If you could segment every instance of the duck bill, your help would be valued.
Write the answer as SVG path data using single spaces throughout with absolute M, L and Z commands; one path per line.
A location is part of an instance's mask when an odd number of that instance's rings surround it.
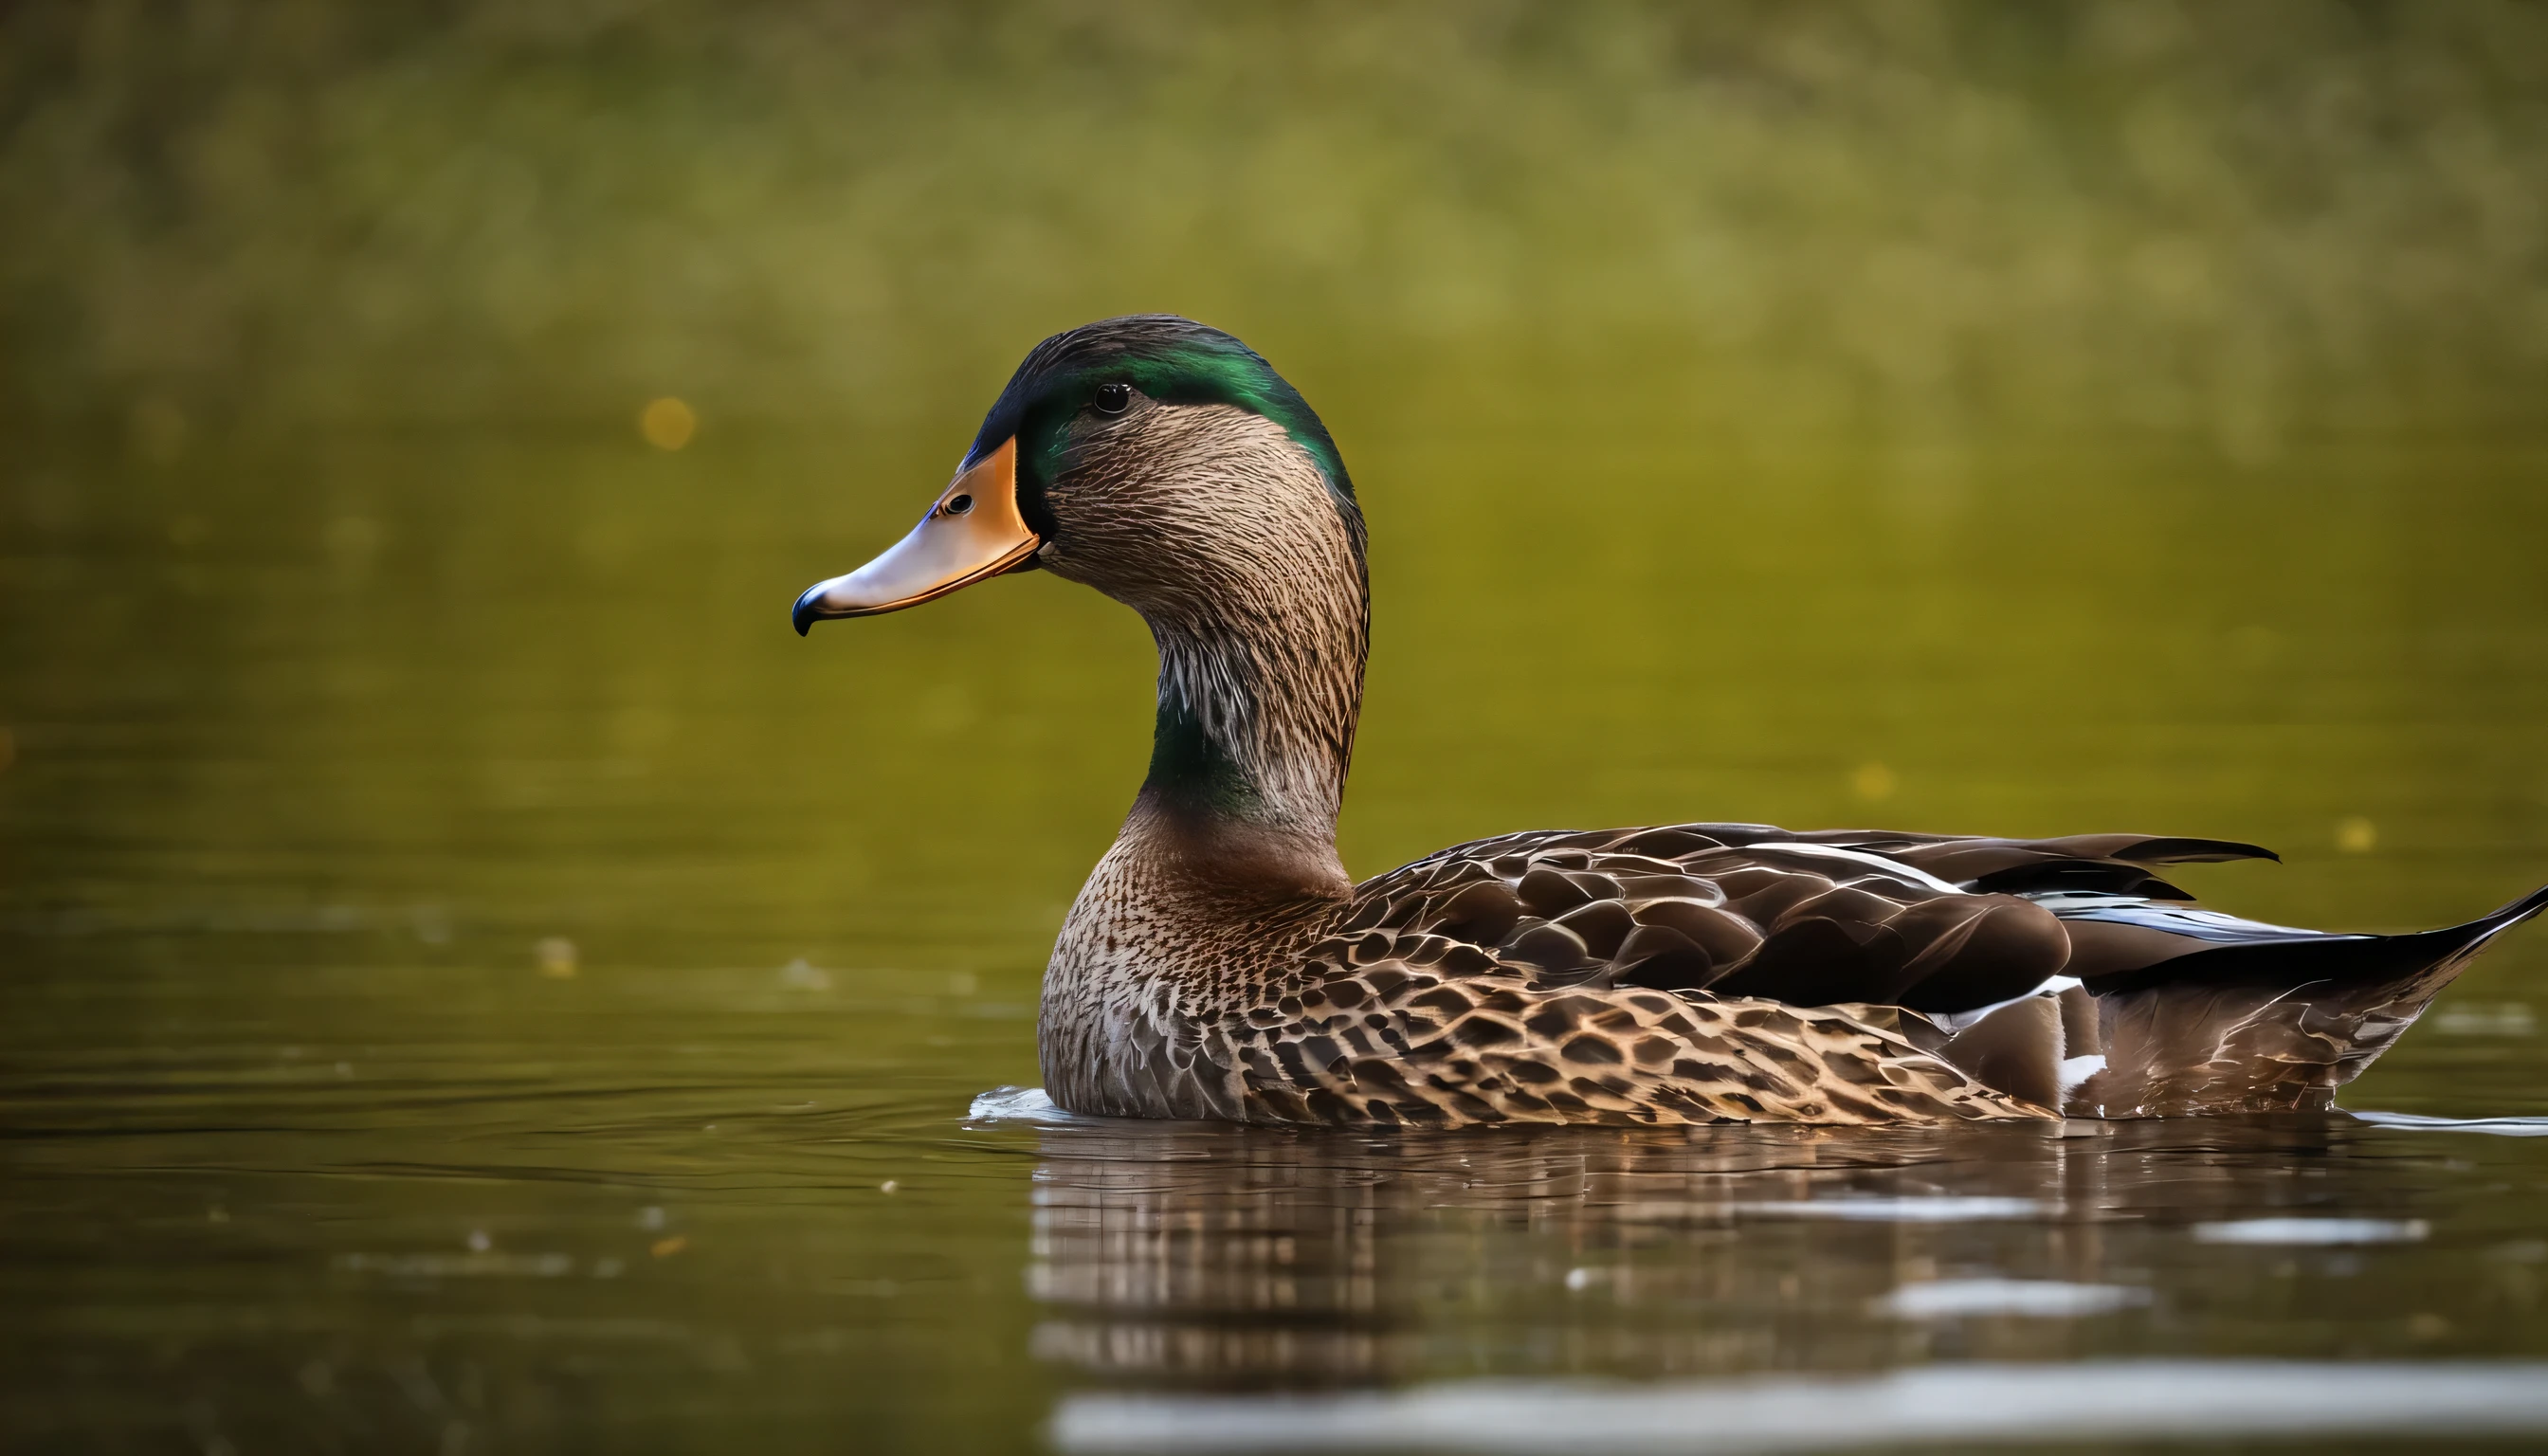
M 854 572 L 815 585 L 796 598 L 791 619 L 801 637 L 816 619 L 876 615 L 915 605 L 1030 564 L 1043 539 L 1023 520 L 1016 500 L 1015 469 L 1016 446 L 1013 438 L 958 474 L 911 532 L 884 553 Z

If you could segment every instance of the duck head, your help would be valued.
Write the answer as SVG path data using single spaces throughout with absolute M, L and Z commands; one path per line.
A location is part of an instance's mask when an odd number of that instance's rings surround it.
M 1322 841 L 1327 864 L 1358 706 L 1368 627 L 1363 521 L 1336 447 L 1311 407 L 1259 356 L 1231 335 L 1174 316 L 1130 316 L 1054 334 L 1031 351 L 991 409 L 955 478 L 905 538 L 865 566 L 808 589 L 796 600 L 792 619 L 800 635 L 817 619 L 872 615 L 909 607 L 1006 573 L 1039 568 L 1096 589 L 1143 615 L 1160 650 L 1159 708 L 1150 774 L 1138 807 L 1171 819 L 1251 825 L 1261 832 Z
M 880 614 L 913 606 L 1000 574 L 1043 568 L 1091 586 L 1144 612 L 1272 564 L 1250 554 L 1326 515 L 1345 533 L 1358 565 L 1364 530 L 1351 486 L 1331 438 L 1308 404 L 1265 361 L 1233 336 L 1175 316 L 1130 316 L 1089 324 L 1049 337 L 1029 353 L 987 415 L 955 478 L 901 542 L 855 572 L 814 585 L 797 597 L 792 620 L 801 636 L 816 620 Z

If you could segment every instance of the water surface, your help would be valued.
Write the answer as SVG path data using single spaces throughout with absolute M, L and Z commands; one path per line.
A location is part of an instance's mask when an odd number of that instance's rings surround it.
M 0 1447 L 12 1452 L 992 1451 L 2171 1448 L 2537 1446 L 2548 1433 L 2548 929 L 2507 935 L 2327 1118 L 2058 1129 L 1483 1133 L 1396 1138 L 1052 1122 L 1032 1087 L 1038 974 L 1064 908 L 1134 793 L 1150 741 L 1148 638 L 1120 608 L 1042 575 L 796 639 L 787 604 L 897 536 L 936 493 L 1015 361 L 1046 332 L 1122 312 L 1182 311 L 1259 346 L 1324 414 L 1370 514 L 1376 654 L 1341 851 L 1365 874 L 1484 834 L 1705 819 L 2038 835 L 2126 830 L 2264 842 L 2287 862 L 2189 868 L 2212 904 L 2274 922 L 2378 931 L 2458 922 L 2548 880 L 2548 7 L 2349 2 L 1328 5 L 458 0 L 442 5 L 39 2 L 0 6 Z
M 11 1449 L 1158 1449 L 1333 1443 L 1339 1419 L 1400 1445 L 1425 1410 L 1469 1411 L 1436 1448 L 1536 1440 L 1497 1410 L 1570 1410 L 1542 1382 L 1624 1382 L 1607 1419 L 1745 1430 L 1724 1400 L 1833 1412 L 1777 1440 L 1871 1449 L 1924 1428 L 1845 1413 L 1977 1405 L 1888 1379 L 1987 1379 L 1990 1399 L 2129 1412 L 2133 1362 L 2299 1361 L 2252 1389 L 2225 1362 L 2222 1441 L 2255 1439 L 2293 1411 L 2352 1410 L 2320 1444 L 2441 1433 L 2417 1401 L 2495 1402 L 2531 1440 L 2548 1416 L 2493 1385 L 2548 1359 L 2547 935 L 2509 936 L 2342 1104 L 2391 1116 L 1933 1131 L 1516 1132 L 1394 1138 L 1038 1121 L 974 1099 L 1035 1080 L 1032 1006 L 1048 938 L 1140 774 L 1148 648 L 1137 621 L 1066 583 L 1007 580 L 911 614 L 791 635 L 787 600 L 896 533 L 964 437 L 955 405 L 889 435 L 733 427 L 669 456 L 614 431 L 354 432 L 149 456 L 66 431 L 8 467 L 5 960 L 0 990 L 0 1297 L 11 1308 L 0 1413 Z M 2215 903 L 2276 921 L 2382 929 L 2462 919 L 2548 878 L 2548 498 L 2535 445 L 2337 438 L 2256 467 L 2163 435 L 1930 459 L 1872 447 L 1713 459 L 1654 439 L 1444 422 L 1410 404 L 1396 427 L 1343 434 L 1373 519 L 1378 647 L 1344 852 L 1366 873 L 1458 839 L 1527 826 L 1716 818 L 2038 833 L 2130 829 L 2259 839 L 2290 862 L 2201 871 Z

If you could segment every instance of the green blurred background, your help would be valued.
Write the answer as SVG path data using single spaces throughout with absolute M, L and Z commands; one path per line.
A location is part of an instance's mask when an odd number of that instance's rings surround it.
M 1282 6 L 1241 12 L 1133 1 L 1039 6 L 740 3 L 233 4 L 12 6 L 2 57 L 8 396 L 20 410 L 138 414 L 140 429 L 618 418 L 639 399 L 677 391 L 716 419 L 900 421 L 951 395 L 968 403 L 1043 331 L 1131 307 L 1183 309 L 1263 340 L 1360 433 L 1409 413 L 1364 403 L 1379 378 L 1456 411 L 1487 392 L 1573 416 L 1584 397 L 1755 443 L 1842 429 L 1958 445 L 2088 422 L 2185 429 L 2249 462 L 2325 423 L 2413 427 L 2518 411 L 2548 354 L 2541 197 L 2548 194 L 2548 22 L 2532 4 L 2082 4 Z
M 788 601 L 895 537 L 943 482 L 1017 357 L 1046 333 L 1115 312 L 1182 311 L 1244 336 L 1301 387 L 1337 434 L 1371 516 L 1377 647 L 1343 851 L 1358 873 L 1507 829 L 1713 818 L 2011 833 L 2141 830 L 2260 840 L 2289 858 L 2195 879 L 2223 907 L 2299 923 L 2375 929 L 2460 920 L 2548 879 L 2548 6 L 2513 3 L 1454 5 L 207 3 L 15 3 L 0 21 L 0 1054 L 21 1199 L 7 1208 L 28 1351 L 113 1346 L 77 1310 L 260 1309 L 313 1246 L 444 1247 L 491 1209 L 564 1209 L 566 1184 L 783 1188 L 856 1259 L 964 1268 L 970 1293 L 860 1354 L 862 1410 L 964 1416 L 959 1359 L 1023 1359 L 1018 1165 L 943 1145 L 945 1201 L 871 1206 L 873 1188 L 981 1088 L 1035 1078 L 1031 1001 L 1059 915 L 1132 795 L 1147 749 L 1149 642 L 1128 613 L 1045 576 L 795 639 Z M 2354 1100 L 2459 1115 L 2548 1111 L 2533 1004 L 2548 995 L 2548 934 L 2508 938 Z M 225 1167 L 281 1178 L 260 1254 L 159 1239 L 137 1211 L 248 1199 Z M 124 1393 L 28 1356 L 26 1410 L 120 1411 Z M 481 1180 L 428 1229 L 393 1168 Z M 338 1288 L 353 1324 L 409 1306 Z M 310 1167 L 392 1181 L 291 1183 Z
M 1713 816 L 2022 831 L 2139 826 L 2271 839 L 2307 856 L 2359 816 L 2382 864 L 2240 878 L 2267 908 L 2382 923 L 2447 916 L 2507 894 L 2539 866 L 2425 895 L 2391 888 L 2403 858 L 2500 854 L 2548 844 L 2539 446 L 2548 410 L 2548 10 L 2524 4 L 1643 6 L 557 4 L 18 5 L 0 23 L 0 405 L 7 416 L 11 895 L 62 913 L 130 890 L 114 853 L 272 898 L 358 873 L 373 896 L 465 899 L 452 878 L 500 862 L 551 919 L 604 943 L 704 924 L 706 899 L 796 950 L 978 936 L 1021 973 L 1138 777 L 1146 644 L 1122 613 L 1051 581 L 1009 583 L 926 613 L 794 642 L 776 612 L 798 586 L 861 561 L 940 483 L 1013 360 L 1045 332 L 1117 311 L 1180 310 L 1248 337 L 1304 388 L 1342 440 L 1373 516 L 1379 644 L 1349 853 L 1363 870 L 1514 824 Z M 699 427 L 677 453 L 648 448 L 637 412 L 662 396 L 685 401 Z

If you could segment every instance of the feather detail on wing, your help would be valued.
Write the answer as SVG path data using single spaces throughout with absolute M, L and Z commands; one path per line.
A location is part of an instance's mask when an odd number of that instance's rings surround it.
M 1897 1042 L 1893 1054 L 1946 1063 L 2023 1104 L 2109 1115 L 2318 1105 L 2378 1054 L 2484 940 L 2548 905 L 2537 895 L 2458 929 L 2393 937 L 2321 933 L 2247 921 L 2199 908 L 2152 866 L 2275 857 L 2253 844 L 2122 833 L 2031 841 L 1847 830 L 1797 834 L 1755 824 L 1685 824 L 1616 831 L 1524 833 L 1454 847 L 1360 885 L 1333 940 L 1311 955 L 1334 976 L 1393 961 L 1451 986 L 1470 976 L 1529 995 L 1569 991 L 1607 1001 L 1630 992 L 1666 992 L 1684 1004 L 1835 1009 Z

